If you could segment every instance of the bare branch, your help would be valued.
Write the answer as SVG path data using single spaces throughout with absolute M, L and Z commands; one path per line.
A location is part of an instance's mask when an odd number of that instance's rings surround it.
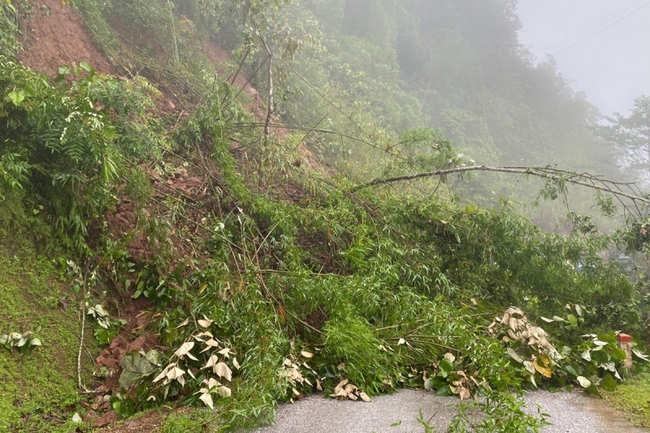
M 502 167 L 478 166 L 467 166 L 465 167 L 458 167 L 387 178 L 379 178 L 367 183 L 356 186 L 349 191 L 353 192 L 374 186 L 424 178 L 476 171 L 496 172 L 535 176 L 557 182 L 563 182 L 586 187 L 611 194 L 619 198 L 627 198 L 635 204 L 639 203 L 650 204 L 650 198 L 644 195 L 624 192 L 620 187 L 625 185 L 633 192 L 640 191 L 634 183 L 617 182 L 606 180 L 588 173 L 576 173 L 549 167 L 522 167 L 518 166 Z
M 249 10 L 249 17 L 253 28 L 267 54 L 267 66 L 268 92 L 267 111 L 264 128 L 264 134 L 268 137 L 270 130 L 271 119 L 275 108 L 274 99 L 274 85 L 273 78 L 274 54 L 267 42 L 266 36 L 261 33 L 257 24 Z
M 82 317 L 82 321 L 80 333 L 80 342 L 77 359 L 77 368 L 78 390 L 84 392 L 88 391 L 83 384 L 82 379 L 81 365 L 82 351 L 84 344 L 84 338 L 87 312 L 86 311 L 86 303 L 89 289 L 88 286 L 89 262 L 87 261 L 85 266 L 82 285 L 83 295 L 81 310 Z

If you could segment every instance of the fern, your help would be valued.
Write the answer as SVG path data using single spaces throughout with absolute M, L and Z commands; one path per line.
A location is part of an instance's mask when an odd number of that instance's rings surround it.
M 130 148 L 132 152 L 125 152 L 135 164 L 149 153 L 159 154 L 166 141 L 158 128 L 150 128 L 144 136 L 149 138 L 150 148 L 148 152 L 135 146 L 142 136 L 136 122 L 148 119 L 146 108 L 152 105 L 147 92 L 154 92 L 143 78 L 136 83 L 123 83 L 112 77 L 99 75 L 86 64 L 60 69 L 63 74 L 73 71 L 76 75 L 70 86 L 63 80 L 58 80 L 59 86 L 50 86 L 44 77 L 29 70 L 11 59 L 0 56 L 0 95 L 6 96 L 0 103 L 0 141 L 5 144 L 0 150 L 0 178 L 3 192 L 24 188 L 48 205 L 44 212 L 53 220 L 53 225 L 72 251 L 79 255 L 87 254 L 88 227 L 113 201 L 115 185 L 126 165 L 120 147 Z M 22 98 L 10 97 L 20 94 Z

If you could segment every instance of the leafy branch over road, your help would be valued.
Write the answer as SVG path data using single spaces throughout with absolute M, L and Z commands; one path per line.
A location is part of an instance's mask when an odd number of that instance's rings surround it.
M 359 185 L 351 189 L 352 192 L 378 185 L 385 185 L 398 182 L 452 174 L 460 174 L 475 171 L 482 171 L 528 175 L 539 177 L 555 183 L 562 190 L 567 183 L 586 187 L 614 195 L 620 200 L 625 197 L 635 204 L 650 204 L 650 198 L 639 189 L 634 182 L 620 182 L 609 180 L 587 173 L 577 173 L 550 167 L 533 167 L 517 166 L 495 167 L 480 165 L 473 166 L 457 167 L 386 178 L 378 178 L 370 182 Z M 625 192 L 625 188 L 630 192 Z

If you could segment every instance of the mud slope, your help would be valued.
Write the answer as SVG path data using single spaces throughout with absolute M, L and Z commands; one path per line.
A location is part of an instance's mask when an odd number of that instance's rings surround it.
M 95 70 L 105 73 L 111 73 L 111 66 L 101 52 L 95 48 L 90 38 L 87 34 L 81 17 L 78 11 L 69 7 L 62 8 L 58 0 L 41 0 L 37 3 L 29 3 L 33 9 L 33 18 L 23 21 L 23 42 L 24 50 L 18 56 L 25 66 L 53 77 L 57 75 L 59 66 L 88 61 Z

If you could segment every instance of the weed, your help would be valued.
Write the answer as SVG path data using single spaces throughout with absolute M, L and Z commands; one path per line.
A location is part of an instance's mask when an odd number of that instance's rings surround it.
M 40 307 L 37 300 L 45 295 L 59 300 L 62 294 L 59 271 L 53 266 L 51 261 L 35 255 L 28 248 L 19 252 L 19 260 L 7 256 L 4 250 L 0 251 L 0 266 L 3 270 L 3 277 L 0 283 L 0 332 L 18 329 L 25 331 L 41 329 L 37 333 L 43 345 L 23 354 L 13 351 L 0 350 L 0 431 L 37 431 L 66 432 L 71 430 L 71 418 L 79 403 L 75 373 L 78 342 L 78 329 L 76 308 L 72 304 L 66 311 L 60 308 Z M 84 371 L 84 376 L 89 376 L 89 371 Z M 91 366 L 87 359 L 84 365 Z M 92 342 L 88 341 L 89 347 L 93 347 Z
M 643 373 L 618 386 L 615 392 L 606 392 L 602 393 L 604 398 L 625 414 L 635 425 L 645 427 L 650 427 L 650 404 L 648 401 L 648 395 L 650 395 L 650 374 Z
M 209 429 L 213 427 L 217 418 L 215 414 L 208 410 L 200 410 L 187 413 L 174 413 L 169 415 L 166 419 L 161 429 L 161 433 L 176 433 L 195 432 L 210 431 Z
M 635 292 L 616 266 L 605 262 L 597 254 L 614 239 L 594 232 L 584 219 L 582 231 L 567 237 L 543 233 L 523 217 L 505 209 L 482 209 L 403 190 L 397 195 L 367 192 L 344 194 L 346 179 L 319 179 L 294 167 L 296 150 L 308 136 L 274 140 L 251 128 L 231 84 L 219 82 L 202 70 L 197 48 L 188 44 L 215 30 L 210 16 L 195 16 L 197 23 L 176 17 L 163 0 L 125 2 L 78 0 L 108 53 L 130 44 L 135 54 L 124 55 L 152 76 L 180 83 L 193 108 L 166 124 L 152 116 L 153 98 L 161 94 L 141 76 L 125 81 L 99 74 L 86 63 L 62 67 L 55 85 L 23 67 L 5 52 L 13 46 L 12 33 L 4 32 L 10 17 L 3 3 L 0 15 L 0 122 L 7 127 L 0 129 L 0 193 L 9 205 L 0 212 L 0 234 L 26 231 L 26 222 L 35 222 L 34 240 L 55 243 L 77 260 L 92 259 L 107 267 L 94 274 L 133 296 L 151 299 L 162 341 L 172 352 L 133 353 L 122 359 L 124 393 L 113 397 L 113 406 L 123 417 L 170 400 L 217 408 L 218 420 L 209 412 L 171 415 L 164 428 L 167 433 L 216 426 L 222 430 L 247 428 L 273 421 L 276 404 L 319 389 L 340 397 L 361 398 L 402 387 L 423 387 L 464 400 L 454 425 L 457 430 L 535 432 L 544 424 L 545 414 L 528 415 L 512 392 L 528 387 L 531 374 L 543 374 L 550 368 L 545 357 L 527 374 L 502 340 L 486 332 L 494 313 L 513 303 L 536 317 L 559 317 L 569 304 L 574 320 L 553 320 L 566 342 L 599 359 L 584 369 L 595 376 L 622 358 L 612 346 L 578 340 L 582 334 L 623 324 L 641 332 L 638 317 L 624 315 Z M 0 366 L 8 378 L 0 384 L 0 427 L 46 430 L 48 417 L 63 422 L 78 401 L 72 376 L 77 343 L 75 310 L 55 308 L 66 291 L 53 282 L 60 278 L 54 266 L 21 242 L 0 252 L 0 265 L 7 280 L 0 283 L 0 326 L 0 335 L 37 329 L 44 346 L 27 353 L 0 351 Z M 335 162 L 359 178 L 406 169 L 427 170 L 461 164 L 461 157 L 439 131 L 419 129 L 403 133 L 395 145 L 392 131 L 382 130 L 369 102 L 346 100 L 352 114 L 338 113 L 327 121 L 341 129 L 335 140 L 321 132 L 314 139 Z M 142 163 L 158 169 L 161 176 L 172 174 L 179 165 L 201 171 L 211 185 L 195 197 L 154 187 Z M 108 233 L 105 214 L 125 195 L 136 202 L 137 227 L 118 240 Z M 89 310 L 104 326 L 94 334 L 102 345 L 115 337 L 122 323 L 107 317 L 99 299 Z M 286 13 L 276 6 L 268 17 L 262 12 L 274 2 L 256 2 L 258 9 L 245 12 L 271 30 L 284 24 L 265 21 Z M 125 247 L 134 234 L 142 234 L 151 252 L 150 257 L 132 257 Z M 276 39 L 292 34 L 287 27 L 273 41 L 292 55 L 307 47 L 298 39 Z M 362 73 L 344 68 L 336 73 L 360 92 L 366 85 Z M 206 2 L 215 11 L 242 13 L 243 2 Z M 120 37 L 108 24 L 123 19 L 134 27 Z M 280 109 L 286 117 L 305 120 L 316 116 Z M 296 200 L 282 188 L 289 181 L 299 192 Z M 577 273 L 576 264 L 585 263 L 593 272 Z M 170 62 L 162 67 L 153 56 L 159 53 Z M 574 316 L 575 305 L 585 306 L 585 315 Z M 409 115 L 384 113 L 406 123 Z M 477 421 L 469 415 L 472 411 L 484 413 Z

